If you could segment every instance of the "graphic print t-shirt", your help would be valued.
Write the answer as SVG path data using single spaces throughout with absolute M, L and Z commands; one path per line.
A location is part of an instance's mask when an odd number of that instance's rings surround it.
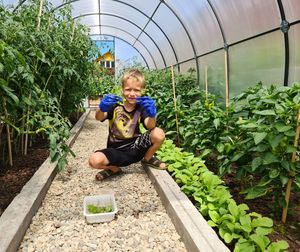
M 139 123 L 144 121 L 145 117 L 144 113 L 141 107 L 138 104 L 132 112 L 128 112 L 123 105 L 117 104 L 112 111 L 109 111 L 107 119 L 109 119 L 109 134 L 107 147 L 117 147 L 124 144 L 129 143 L 136 139 L 141 133 L 139 127 Z

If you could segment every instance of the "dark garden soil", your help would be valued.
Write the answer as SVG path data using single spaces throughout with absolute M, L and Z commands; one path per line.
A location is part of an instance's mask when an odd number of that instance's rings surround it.
M 28 150 L 28 154 L 26 156 L 20 155 L 14 158 L 12 167 L 7 164 L 1 164 L 0 175 L 0 216 L 6 208 L 14 198 L 18 194 L 19 194 L 23 187 L 41 165 L 45 161 L 49 155 L 47 144 L 45 140 L 41 140 L 35 143 L 34 143 L 32 147 Z
M 235 175 L 227 175 L 222 178 L 226 185 L 229 189 L 232 195 L 234 200 L 239 204 L 244 203 L 248 205 L 251 212 L 256 212 L 260 214 L 265 217 L 268 217 L 272 219 L 274 223 L 274 230 L 273 234 L 269 237 L 271 241 L 286 240 L 289 244 L 289 252 L 300 252 L 300 192 L 294 193 L 291 194 L 290 203 L 294 206 L 293 210 L 293 214 L 289 214 L 286 221 L 285 225 L 282 224 L 281 219 L 282 208 L 281 208 L 274 203 L 272 196 L 260 198 L 252 200 L 245 200 L 241 194 L 239 193 L 241 190 L 239 181 L 235 180 Z M 216 167 L 214 160 L 207 160 L 206 164 L 208 168 L 212 171 L 216 173 L 217 172 Z M 275 210 L 271 209 L 275 206 Z
M 22 155 L 18 155 L 13 157 L 13 164 L 12 168 L 9 164 L 4 164 L 0 162 L 0 217 L 4 211 L 14 198 L 15 196 L 19 194 L 23 187 L 30 179 L 37 170 L 48 157 L 49 156 L 49 152 L 47 139 L 37 138 L 32 144 L 32 146 L 28 149 L 28 153 L 26 156 Z M 72 125 L 76 123 L 83 113 L 83 112 L 79 113 L 75 113 L 70 116 L 69 119 Z

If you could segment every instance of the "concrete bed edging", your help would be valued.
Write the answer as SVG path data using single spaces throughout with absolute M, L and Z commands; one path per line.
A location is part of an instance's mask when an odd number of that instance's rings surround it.
M 23 238 L 30 224 L 33 217 L 40 206 L 57 172 L 56 166 L 57 162 L 51 163 L 49 156 L 32 177 L 24 186 L 21 191 L 13 200 L 0 217 L 0 252 L 13 252 L 18 250 L 19 245 Z M 71 130 L 69 139 L 65 142 L 70 148 L 74 143 L 81 130 L 84 123 L 91 110 L 87 109 L 85 113 L 80 118 Z
M 147 166 L 146 171 L 156 190 L 161 199 L 164 206 L 182 240 L 186 247 L 187 251 L 192 252 L 230 252 L 229 248 L 221 241 L 215 232 L 207 223 L 207 222 L 188 198 L 180 189 L 180 188 L 167 171 L 158 170 Z

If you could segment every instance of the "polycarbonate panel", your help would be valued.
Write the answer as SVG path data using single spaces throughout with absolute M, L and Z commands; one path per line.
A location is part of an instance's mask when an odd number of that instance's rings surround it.
M 92 0 L 86 0 L 84 1 L 77 1 L 72 3 L 72 16 L 75 17 L 82 15 L 88 14 L 93 13 L 91 14 L 99 13 L 99 8 L 98 1 Z
M 156 67 L 153 56 L 150 51 L 145 48 L 138 40 L 134 45 L 134 49 L 135 47 L 143 56 L 149 67 L 149 68 L 154 69 L 156 69 Z
M 145 1 L 139 0 L 124 0 L 119 2 L 122 2 L 127 3 L 135 7 L 139 10 L 143 12 L 148 16 L 151 16 L 158 5 L 159 5 L 160 1 L 158 0 L 149 0 Z M 100 0 L 102 1 L 104 0 Z M 109 2 L 111 2 L 110 0 Z
M 185 31 L 182 26 L 178 20 L 170 10 L 163 4 L 162 3 L 153 17 L 154 21 L 159 24 L 161 28 L 165 31 L 166 35 L 170 38 L 170 40 L 174 47 L 179 61 L 184 61 L 190 59 L 194 57 L 194 53 L 192 49 L 191 43 Z M 157 41 L 158 44 L 160 44 L 160 41 Z
M 172 65 L 177 64 L 177 59 L 176 61 L 175 53 L 172 49 L 172 44 L 170 44 L 167 38 L 157 26 L 152 22 L 148 22 L 150 23 L 146 26 L 145 31 L 146 33 L 151 34 L 152 39 L 155 41 L 159 41 L 159 47 L 165 59 L 166 63 L 168 66 Z
M 0 3 L 1 6 L 3 3 L 3 6 L 15 6 L 13 7 L 17 6 L 17 5 L 19 1 L 17 0 L 1 0 Z
M 79 23 L 83 24 L 87 26 L 90 26 L 99 25 L 99 16 L 97 15 L 88 15 L 86 16 L 82 16 L 75 19 L 76 21 L 77 22 L 81 22 Z
M 141 31 L 142 28 L 143 30 L 143 27 L 139 27 L 137 26 L 133 23 L 131 23 L 121 18 L 116 17 L 107 15 L 101 15 L 101 25 L 108 26 L 118 27 L 121 30 L 127 31 L 128 32 L 134 36 L 137 37 L 140 35 Z
M 100 27 L 98 26 L 93 26 L 88 28 L 90 29 L 89 34 L 100 34 Z
M 62 6 L 60 5 L 64 4 L 65 1 L 63 0 L 49 0 L 49 3 L 50 1 L 53 6 L 53 7 Z
M 297 82 L 300 83 L 300 49 L 299 45 L 300 37 L 300 24 L 298 24 L 290 27 L 289 33 L 290 41 L 290 59 L 289 78 L 289 85 L 292 85 L 293 82 Z
M 196 60 L 192 59 L 194 60 L 192 60 L 179 64 L 180 68 L 180 73 L 186 73 L 191 70 L 196 70 Z
M 283 3 L 286 19 L 290 23 L 298 20 L 300 20 L 300 1 L 298 0 L 282 0 L 282 5 Z
M 229 82 L 230 98 L 246 90 L 248 87 L 256 85 L 258 82 L 262 82 L 266 86 L 273 84 L 280 86 L 283 86 L 284 66 L 284 48 L 283 35 L 281 31 L 277 31 L 242 43 L 229 48 L 229 61 L 230 77 Z
M 125 31 L 123 31 L 116 27 L 111 27 L 101 26 L 101 33 L 117 37 L 122 39 L 126 41 L 130 44 L 131 44 L 132 46 L 135 41 L 136 40 L 134 36 L 129 33 Z
M 224 49 L 219 51 L 215 52 L 199 58 L 198 60 L 200 67 L 200 85 L 201 89 L 206 90 L 206 78 L 207 82 L 208 92 L 212 94 L 216 95 L 216 100 L 217 102 L 225 105 L 225 96 L 226 98 L 225 92 L 226 88 L 225 87 L 225 53 Z
M 197 55 L 203 54 L 224 46 L 224 44 L 219 26 L 218 25 L 216 18 L 207 2 L 208 1 L 190 0 L 188 2 L 180 0 L 172 0 L 169 4 L 175 11 L 178 14 L 188 30 L 196 49 Z
M 148 21 L 149 18 L 141 13 L 139 10 L 132 8 L 136 6 L 132 7 L 120 1 L 121 2 L 113 1 L 100 1 L 101 5 L 100 4 L 101 9 L 101 13 L 108 13 L 119 16 L 124 17 L 122 18 L 127 19 L 141 27 L 144 27 Z
M 154 44 L 153 40 L 152 40 L 144 33 L 143 32 L 139 38 L 139 41 L 149 50 L 154 57 L 154 59 L 156 66 L 158 69 L 162 69 L 166 67 L 165 63 L 164 65 L 163 57 L 162 53 L 158 49 L 160 45 L 158 44 Z
M 229 44 L 261 33 L 278 27 L 280 26 L 280 18 L 278 9 L 277 5 L 277 1 L 271 0 L 211 0 L 212 5 L 213 5 L 220 20 L 222 26 L 224 30 L 225 36 Z

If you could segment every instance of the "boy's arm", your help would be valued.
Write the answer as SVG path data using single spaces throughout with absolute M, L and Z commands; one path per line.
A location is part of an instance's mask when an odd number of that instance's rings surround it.
M 151 130 L 155 128 L 156 126 L 156 118 L 154 117 L 147 117 L 146 119 L 145 117 L 144 123 L 145 127 L 149 130 Z
M 103 112 L 98 108 L 96 108 L 95 119 L 101 121 L 105 120 L 106 119 L 108 114 L 107 112 Z

